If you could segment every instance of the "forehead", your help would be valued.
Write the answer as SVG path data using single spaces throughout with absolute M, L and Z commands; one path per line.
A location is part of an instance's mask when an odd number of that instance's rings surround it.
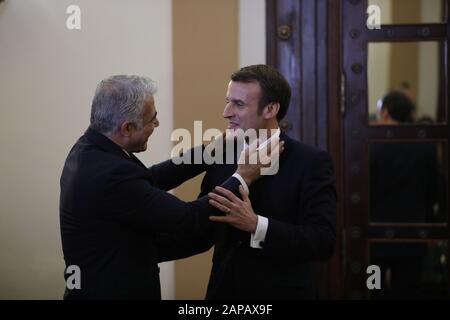
M 155 102 L 153 97 L 151 97 L 147 98 L 144 102 L 144 108 L 147 110 L 153 110 L 155 107 Z
M 259 99 L 261 92 L 261 87 L 257 81 L 251 82 L 240 82 L 230 81 L 228 85 L 227 96 L 228 99 L 248 101 L 248 100 Z
M 155 102 L 153 97 L 148 97 L 144 102 L 144 117 L 148 117 L 152 116 L 155 111 Z

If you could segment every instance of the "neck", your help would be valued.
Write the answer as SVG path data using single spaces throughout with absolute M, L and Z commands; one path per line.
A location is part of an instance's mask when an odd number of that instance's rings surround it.
M 389 118 L 385 120 L 381 123 L 384 125 L 399 125 L 400 123 L 400 122 L 391 118 Z
M 114 133 L 113 133 L 109 135 L 104 135 L 112 141 L 122 149 L 128 153 L 132 153 L 131 152 L 126 146 L 124 142 L 118 134 Z
M 266 126 L 265 126 L 259 129 L 263 129 L 267 130 L 267 137 L 270 138 L 273 134 L 275 131 L 275 130 L 279 129 L 278 121 L 274 119 L 271 119 L 274 121 L 269 121 Z M 257 130 L 257 133 L 259 139 L 259 130 Z

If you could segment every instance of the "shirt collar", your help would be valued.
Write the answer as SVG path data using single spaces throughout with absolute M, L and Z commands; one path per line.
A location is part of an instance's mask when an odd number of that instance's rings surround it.
M 126 151 L 126 150 L 122 148 L 122 149 L 128 157 L 131 157 L 130 153 Z

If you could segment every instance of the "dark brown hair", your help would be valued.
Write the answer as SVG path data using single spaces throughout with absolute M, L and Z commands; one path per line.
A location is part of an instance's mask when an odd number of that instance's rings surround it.
M 253 65 L 242 68 L 231 75 L 231 80 L 237 82 L 243 82 L 247 83 L 252 82 L 258 82 L 261 88 L 262 94 L 259 104 L 259 113 L 268 103 L 280 103 L 280 108 L 277 117 L 278 122 L 285 117 L 289 106 L 291 95 L 291 89 L 289 84 L 282 74 L 273 66 L 259 64 L 261 65 Z

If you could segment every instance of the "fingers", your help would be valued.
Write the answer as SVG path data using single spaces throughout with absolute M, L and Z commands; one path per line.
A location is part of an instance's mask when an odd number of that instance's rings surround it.
M 214 222 L 229 223 L 231 222 L 228 216 L 209 216 L 209 220 Z
M 215 191 L 223 195 L 229 200 L 236 203 L 240 201 L 241 200 L 237 197 L 230 191 L 229 190 L 219 186 L 217 186 L 216 188 L 215 186 Z
M 220 203 L 212 199 L 209 200 L 210 205 L 212 205 L 214 207 L 227 214 L 228 213 L 230 212 L 230 209 L 224 205 L 223 205 Z
M 284 149 L 284 141 L 280 140 L 277 136 L 277 138 L 272 138 L 268 144 L 263 148 L 259 151 L 266 149 L 265 152 L 268 156 L 272 156 L 270 155 L 275 154 L 276 151 Z
M 239 188 L 240 193 L 244 202 L 250 202 L 248 195 L 248 194 L 244 189 L 242 185 L 240 185 Z
M 267 154 L 270 154 L 272 149 L 275 149 L 273 148 L 278 147 L 280 139 L 278 138 L 280 137 L 272 137 L 268 142 L 265 147 L 267 150 Z
M 273 164 L 278 162 L 279 160 L 280 150 L 283 146 L 283 144 L 281 143 L 273 143 L 273 146 L 270 142 L 267 147 L 265 147 L 260 151 L 259 156 L 259 161 L 262 165 L 262 167 L 272 166 Z
M 228 200 L 228 199 L 217 194 L 212 192 L 208 194 L 208 198 L 209 196 L 210 200 L 213 200 L 219 204 L 225 207 L 230 209 L 234 207 L 234 204 Z M 220 209 L 219 207 L 218 209 Z
M 263 147 L 259 149 L 258 146 L 258 142 L 256 139 L 250 146 L 250 147 L 242 151 L 238 164 L 256 164 L 260 163 L 264 165 L 268 164 L 279 156 L 284 150 L 285 142 L 277 138 L 268 143 Z

